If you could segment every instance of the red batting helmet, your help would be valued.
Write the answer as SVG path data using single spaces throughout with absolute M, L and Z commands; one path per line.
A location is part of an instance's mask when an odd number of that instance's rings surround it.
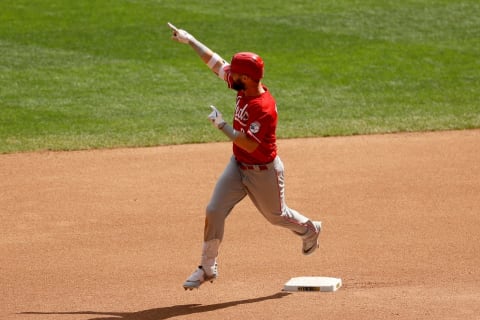
M 264 63 L 261 57 L 254 53 L 248 52 L 239 52 L 234 55 L 231 62 L 231 72 L 240 74 L 244 74 L 248 76 L 254 80 L 259 81 L 263 77 L 264 69 Z

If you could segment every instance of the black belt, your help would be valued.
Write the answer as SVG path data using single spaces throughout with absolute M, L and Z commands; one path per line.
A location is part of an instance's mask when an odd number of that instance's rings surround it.
M 266 165 L 250 165 L 239 163 L 238 164 L 239 168 L 242 170 L 254 170 L 261 171 L 268 170 L 268 166 Z

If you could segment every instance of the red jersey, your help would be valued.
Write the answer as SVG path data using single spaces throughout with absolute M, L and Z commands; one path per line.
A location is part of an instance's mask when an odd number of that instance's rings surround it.
M 235 112 L 233 122 L 233 128 L 244 133 L 250 138 L 260 143 L 256 150 L 250 153 L 233 143 L 233 153 L 237 160 L 243 163 L 250 164 L 264 164 L 272 162 L 275 158 L 277 154 L 276 135 L 277 117 L 277 109 L 275 100 L 266 87 L 262 86 L 265 91 L 263 94 L 253 97 L 246 97 L 244 91 L 237 92 Z M 230 73 L 230 65 L 226 65 L 219 76 L 227 82 L 229 88 L 231 88 L 233 80 Z
M 259 143 L 259 145 L 255 151 L 250 153 L 233 143 L 233 153 L 237 160 L 243 163 L 250 164 L 264 164 L 273 161 L 277 154 L 276 138 L 277 112 L 276 103 L 273 97 L 265 86 L 263 86 L 265 92 L 259 96 L 251 97 L 245 96 L 243 91 L 238 91 L 236 99 L 236 105 L 233 123 L 233 128 L 238 131 L 244 132 L 250 138 Z

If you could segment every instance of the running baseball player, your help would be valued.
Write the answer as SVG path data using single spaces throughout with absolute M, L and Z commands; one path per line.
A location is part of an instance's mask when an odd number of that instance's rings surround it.
M 256 207 L 270 223 L 290 230 L 302 239 L 302 254 L 307 255 L 311 254 L 319 247 L 318 238 L 321 231 L 321 222 L 312 220 L 287 206 L 285 200 L 284 166 L 277 152 L 276 138 L 277 116 L 277 108 L 276 103 L 267 87 L 261 83 L 264 73 L 264 62 L 260 56 L 251 52 L 240 52 L 235 54 L 229 63 L 196 39 L 191 34 L 168 23 L 173 33 L 172 39 L 190 46 L 214 73 L 227 83 L 228 87 L 237 91 L 233 125 L 229 125 L 215 106 L 211 106 L 211 112 L 208 117 L 212 124 L 227 136 L 233 143 L 233 154 L 223 173 L 217 182 L 211 200 L 207 206 L 204 230 L 204 239 L 199 266 L 183 284 L 184 290 L 198 288 L 206 281 L 214 282 L 218 275 L 217 257 L 224 234 L 225 220 L 237 203 L 248 195 Z

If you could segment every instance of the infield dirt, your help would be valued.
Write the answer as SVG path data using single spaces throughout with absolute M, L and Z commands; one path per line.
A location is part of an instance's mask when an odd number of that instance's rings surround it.
M 171 146 L 148 148 L 68 152 L 49 152 L 0 155 L 0 272 L 0 318 L 9 320 L 106 319 L 141 320 L 186 319 L 480 319 L 480 130 L 459 131 L 285 140 L 279 140 L 279 153 L 286 167 L 286 197 L 289 206 L 323 222 L 320 250 L 308 257 L 301 255 L 301 241 L 290 232 L 268 224 L 247 198 L 236 207 L 228 219 L 219 259 L 219 279 L 213 284 L 207 283 L 198 290 L 185 292 L 182 287 L 183 280 L 197 267 L 202 241 L 204 210 L 216 181 L 230 157 L 230 143 Z M 285 293 L 280 290 L 288 279 L 299 276 L 325 276 L 342 278 L 343 287 L 335 293 Z

